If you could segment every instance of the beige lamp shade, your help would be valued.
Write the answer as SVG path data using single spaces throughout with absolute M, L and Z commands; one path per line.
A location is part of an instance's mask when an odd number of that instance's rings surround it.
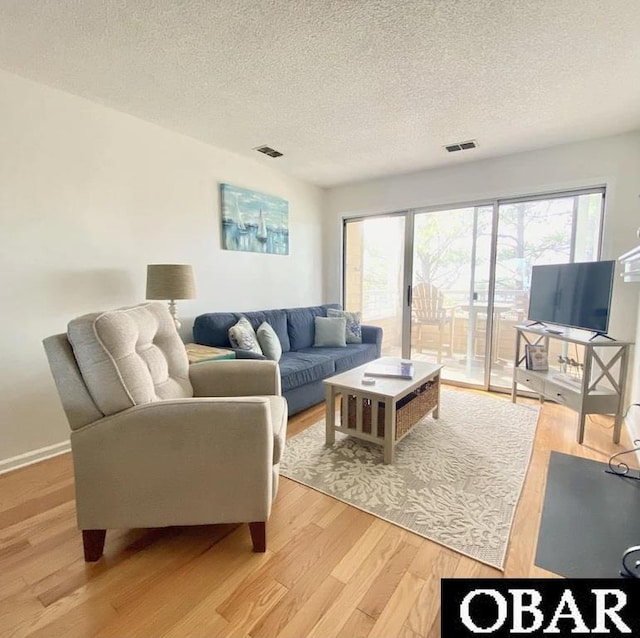
M 146 298 L 152 300 L 167 300 L 192 299 L 196 298 L 195 284 L 192 266 L 181 264 L 151 264 L 147 266 L 147 277 Z

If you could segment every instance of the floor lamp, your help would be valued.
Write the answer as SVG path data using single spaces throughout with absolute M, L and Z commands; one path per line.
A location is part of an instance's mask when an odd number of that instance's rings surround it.
M 187 299 L 194 299 L 196 295 L 193 269 L 191 265 L 177 264 L 149 264 L 147 268 L 146 298 L 150 300 L 169 300 L 169 309 L 177 330 L 182 325 L 177 318 L 176 305 L 176 300 Z

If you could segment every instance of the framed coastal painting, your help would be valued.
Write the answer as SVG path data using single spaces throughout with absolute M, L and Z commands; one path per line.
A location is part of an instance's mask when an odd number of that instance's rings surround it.
M 227 184 L 220 184 L 220 191 L 222 214 L 222 236 L 223 248 L 229 250 L 254 252 L 283 255 L 289 255 L 288 201 L 281 198 Z

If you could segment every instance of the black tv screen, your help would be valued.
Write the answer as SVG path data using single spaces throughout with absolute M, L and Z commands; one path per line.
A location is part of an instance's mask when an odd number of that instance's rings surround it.
M 608 328 L 615 261 L 600 261 L 579 263 L 533 266 L 532 271 L 528 320 L 584 329 L 605 334 Z

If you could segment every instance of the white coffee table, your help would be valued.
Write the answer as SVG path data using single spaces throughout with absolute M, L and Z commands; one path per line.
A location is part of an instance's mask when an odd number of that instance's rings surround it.
M 440 396 L 440 372 L 443 366 L 414 360 L 414 377 L 410 380 L 395 378 L 375 377 L 375 385 L 364 385 L 362 380 L 369 363 L 324 380 L 326 395 L 326 445 L 335 444 L 335 432 L 341 432 L 360 439 L 384 445 L 384 464 L 393 463 L 395 446 L 419 420 L 431 412 L 434 419 L 438 419 Z M 336 423 L 335 400 L 338 395 L 342 395 L 340 423 Z M 397 358 L 383 357 L 375 363 L 389 363 L 401 361 Z M 401 431 L 397 428 L 399 418 L 401 422 Z

